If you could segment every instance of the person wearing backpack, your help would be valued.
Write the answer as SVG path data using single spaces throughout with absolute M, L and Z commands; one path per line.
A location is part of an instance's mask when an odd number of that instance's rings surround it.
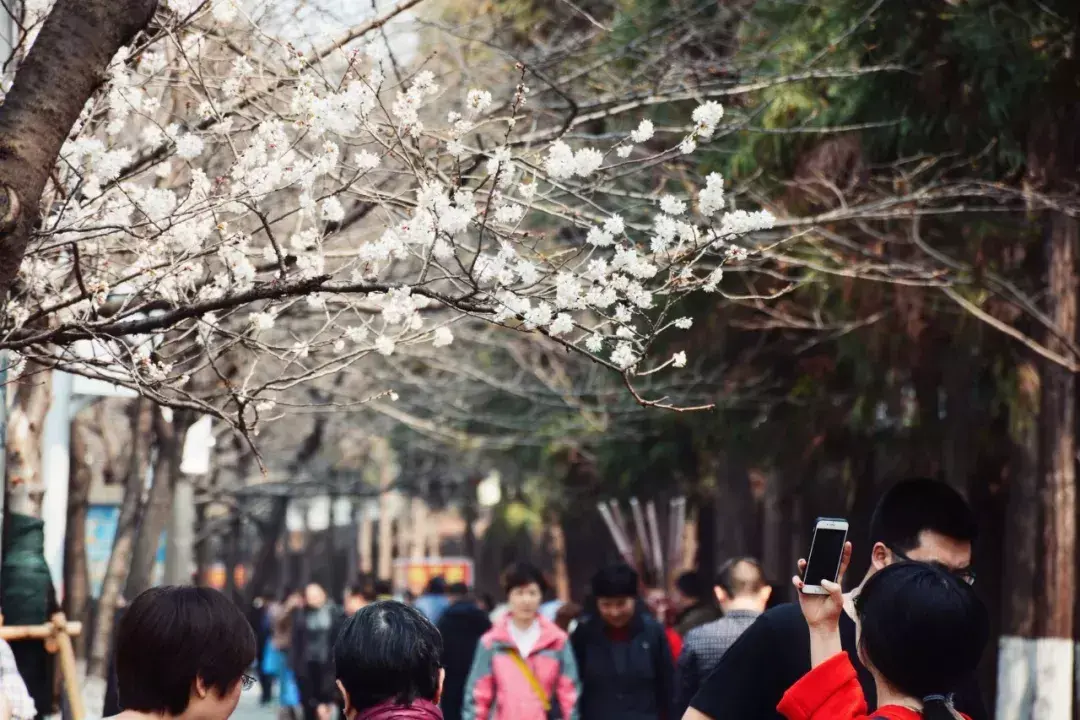
M 646 612 L 639 598 L 639 575 L 630 567 L 624 564 L 603 568 L 593 578 L 591 585 L 592 595 L 590 612 L 574 631 L 571 641 L 583 686 L 580 707 L 581 720 L 677 720 L 675 705 L 676 681 L 675 663 L 663 626 Z
M 516 563 L 504 573 L 502 582 L 509 609 L 480 640 L 466 686 L 462 720 L 579 720 L 577 704 L 580 690 L 577 668 L 567 634 L 538 613 L 545 589 L 545 578 L 536 567 L 526 563 Z

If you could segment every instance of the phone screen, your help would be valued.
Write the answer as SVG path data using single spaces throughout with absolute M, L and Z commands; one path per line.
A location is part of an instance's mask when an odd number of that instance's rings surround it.
M 808 585 L 820 585 L 822 580 L 835 581 L 847 531 L 839 529 L 824 529 L 820 528 L 815 531 L 803 581 Z

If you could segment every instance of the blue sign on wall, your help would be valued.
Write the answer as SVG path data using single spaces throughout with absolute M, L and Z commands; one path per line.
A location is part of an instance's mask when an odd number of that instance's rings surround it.
M 99 597 L 107 569 L 108 562 L 117 529 L 120 509 L 115 505 L 92 505 L 88 508 L 86 527 L 86 546 L 90 591 L 93 597 Z M 160 584 L 164 576 L 165 550 L 166 535 L 162 532 L 152 576 L 154 585 Z

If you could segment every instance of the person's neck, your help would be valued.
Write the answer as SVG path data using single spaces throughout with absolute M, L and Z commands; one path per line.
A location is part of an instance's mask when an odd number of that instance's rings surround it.
M 765 610 L 761 603 L 757 598 L 735 597 L 724 604 L 722 608 L 725 614 L 730 612 L 743 611 L 761 613 Z
M 512 625 L 521 631 L 530 630 L 536 622 L 536 617 L 528 620 L 523 620 L 511 617 L 511 621 Z
M 921 713 L 922 709 L 922 705 L 921 700 L 900 692 L 889 683 L 882 678 L 876 672 L 872 672 L 875 682 L 878 708 L 890 705 L 904 707 Z
M 114 717 L 118 720 L 179 720 L 184 717 L 183 714 L 175 716 L 165 712 L 160 713 L 150 712 L 144 712 L 132 710 L 124 710 Z

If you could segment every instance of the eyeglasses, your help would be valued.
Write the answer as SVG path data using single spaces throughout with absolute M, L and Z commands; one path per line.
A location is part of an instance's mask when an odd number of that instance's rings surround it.
M 246 691 L 251 689 L 256 684 L 256 678 L 247 674 L 243 674 L 240 681 L 241 682 L 242 690 Z
M 903 561 L 931 565 L 949 573 L 963 582 L 970 586 L 975 584 L 976 578 L 976 574 L 974 569 L 970 568 L 957 569 L 951 568 L 939 562 L 931 561 L 930 562 L 914 560 L 904 553 L 889 546 L 889 549 L 894 556 Z

